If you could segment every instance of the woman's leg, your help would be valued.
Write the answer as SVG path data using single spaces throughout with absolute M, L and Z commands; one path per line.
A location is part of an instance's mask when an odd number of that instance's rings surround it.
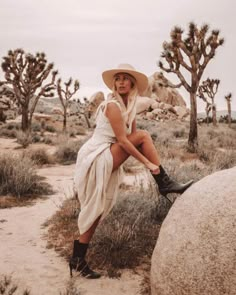
M 193 179 L 184 184 L 179 183 L 171 179 L 160 164 L 159 156 L 153 143 L 151 137 L 148 132 L 141 130 L 135 132 L 128 136 L 128 139 L 132 142 L 134 146 L 138 148 L 145 157 L 151 162 L 159 166 L 160 168 L 160 174 L 152 174 L 155 180 L 158 185 L 159 191 L 165 198 L 168 193 L 177 193 L 182 194 L 186 189 L 192 185 Z M 121 146 L 117 142 L 111 146 L 111 151 L 113 158 L 113 171 L 119 167 L 129 156 Z
M 90 241 L 95 231 L 100 219 L 100 217 L 98 217 L 93 224 L 89 229 L 89 230 L 84 233 L 80 235 L 79 240 L 81 243 L 88 244 Z
M 149 133 L 143 130 L 137 130 L 137 131 L 129 135 L 128 136 L 129 141 L 137 148 L 138 148 L 143 155 L 151 162 L 159 166 L 160 164 L 159 156 L 156 149 L 154 145 L 151 137 Z M 118 144 L 120 143 L 113 143 L 111 147 L 111 151 L 113 158 L 113 171 L 117 169 L 129 156 L 129 154 Z

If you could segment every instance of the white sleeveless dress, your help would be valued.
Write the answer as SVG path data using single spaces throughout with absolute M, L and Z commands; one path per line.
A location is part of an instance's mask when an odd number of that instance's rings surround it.
M 80 202 L 81 208 L 78 220 L 78 225 L 80 233 L 81 234 L 85 233 L 92 225 L 97 218 L 101 216 L 100 222 L 107 216 L 116 202 L 119 186 L 121 182 L 123 174 L 123 170 L 122 165 L 112 173 L 113 160 L 110 148 L 111 144 L 116 142 L 116 138 L 108 119 L 104 114 L 107 104 L 112 102 L 117 104 L 121 108 L 119 102 L 115 100 L 108 100 L 101 104 L 97 112 L 96 127 L 92 136 L 81 148 L 78 153 L 75 170 L 74 179 L 74 189 L 78 194 L 78 198 Z M 131 125 L 127 130 L 127 134 L 131 134 Z

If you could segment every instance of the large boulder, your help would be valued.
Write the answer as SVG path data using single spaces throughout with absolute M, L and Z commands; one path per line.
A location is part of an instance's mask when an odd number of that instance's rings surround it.
M 224 294 L 231 295 L 235 294 L 236 286 L 236 173 L 236 167 L 218 172 L 204 178 L 190 187 L 182 196 L 178 198 L 170 210 L 165 220 L 162 225 L 158 240 L 152 256 L 151 275 L 151 289 L 153 295 L 210 295 L 208 294 L 220 295 Z
M 143 95 L 147 96 L 148 97 L 155 97 L 157 101 L 162 102 L 169 104 L 173 106 L 179 106 L 186 107 L 186 103 L 183 98 L 176 89 L 171 87 L 173 85 L 168 79 L 164 77 L 163 73 L 157 72 L 156 72 L 151 76 L 149 78 L 149 85 L 147 89 L 144 93 Z
M 97 109 L 101 102 L 103 102 L 105 100 L 104 93 L 100 91 L 95 93 L 90 97 L 89 102 L 87 108 L 89 118 L 90 117 L 95 114 Z
M 147 97 L 139 97 L 137 98 L 136 109 L 136 113 L 139 114 L 143 112 L 148 110 L 155 101 L 151 98 Z

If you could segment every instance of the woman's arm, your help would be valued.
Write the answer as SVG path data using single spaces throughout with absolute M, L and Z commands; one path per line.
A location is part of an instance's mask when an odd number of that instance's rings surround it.
M 126 132 L 124 120 L 123 120 L 121 112 L 118 106 L 114 103 L 109 103 L 106 110 L 105 114 L 107 117 L 111 125 L 116 137 L 117 141 L 122 148 L 129 154 L 136 158 L 139 161 L 144 164 L 147 168 L 151 170 L 155 170 L 157 166 L 149 161 L 132 143 L 128 140 Z M 136 128 L 134 123 L 133 122 L 132 129 L 132 133 L 133 131 L 133 127 Z

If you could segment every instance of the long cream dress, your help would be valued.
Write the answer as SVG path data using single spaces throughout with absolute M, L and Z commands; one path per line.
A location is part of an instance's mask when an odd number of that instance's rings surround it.
M 122 179 L 123 171 L 122 165 L 112 173 L 113 164 L 113 160 L 110 148 L 111 144 L 116 142 L 115 135 L 107 117 L 104 114 L 108 103 L 114 102 L 121 108 L 120 103 L 115 100 L 110 100 L 102 103 L 99 108 L 97 113 L 96 126 L 93 135 L 81 148 L 78 153 L 76 164 L 74 179 L 74 188 L 77 192 L 81 207 L 81 209 L 78 220 L 78 225 L 80 233 L 81 234 L 85 233 L 92 225 L 97 218 L 101 216 L 100 222 L 108 215 L 115 203 L 117 198 L 118 189 Z M 131 133 L 131 127 L 127 129 L 127 134 Z

